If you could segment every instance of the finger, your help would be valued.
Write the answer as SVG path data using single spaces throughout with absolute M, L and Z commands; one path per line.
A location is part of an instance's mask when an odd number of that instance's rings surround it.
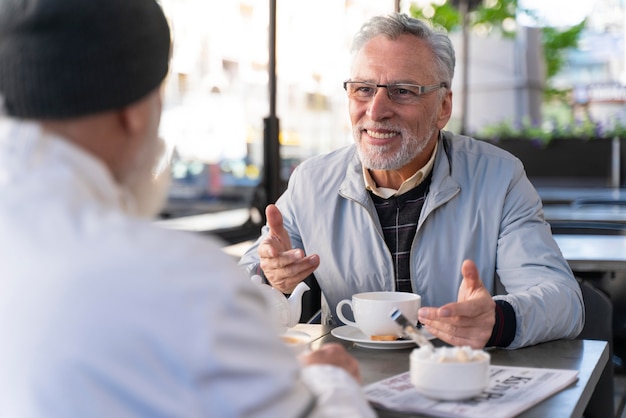
M 469 318 L 473 318 L 483 313 L 485 308 L 474 300 L 468 300 L 461 302 L 454 302 L 441 306 L 437 311 L 437 319 L 445 321 L 452 319 L 458 320 L 465 317 Z
M 475 349 L 483 348 L 488 340 L 489 336 L 485 336 L 483 330 L 476 328 L 467 328 L 460 330 L 458 328 L 450 329 L 433 326 L 426 326 L 426 330 L 434 336 L 444 342 L 454 346 L 469 346 Z
M 477 266 L 472 260 L 467 259 L 463 262 L 461 270 L 464 282 L 468 290 L 475 290 L 483 287 L 483 284 L 480 278 Z
M 271 267 L 278 268 L 300 260 L 305 257 L 304 250 L 297 248 L 293 249 L 289 248 L 283 248 L 279 241 L 271 237 L 267 237 L 258 245 L 257 252 L 259 258 L 265 262 L 269 262 Z
M 424 324 L 428 322 L 429 321 L 434 320 L 438 318 L 438 308 L 430 307 L 421 307 L 418 311 L 418 321 Z
M 301 249 L 294 249 L 283 252 L 276 256 L 272 257 L 260 257 L 260 264 L 263 271 L 267 271 L 269 269 L 284 269 L 297 266 L 302 266 L 299 270 L 312 266 L 317 267 L 319 264 L 319 256 L 315 254 L 306 257 Z
M 282 215 L 279 209 L 273 204 L 269 204 L 266 208 L 265 212 L 266 214 L 267 224 L 270 229 L 270 234 L 280 235 L 284 231 L 286 234 L 286 230 L 284 228 Z
M 303 274 L 291 276 L 275 276 L 271 274 L 266 276 L 267 279 L 270 285 L 274 288 L 285 294 L 291 294 L 297 286 L 300 283 L 310 275 L 310 273 L 303 273 Z
M 274 287 L 285 293 L 291 293 L 298 283 L 302 281 L 312 274 L 319 265 L 319 256 L 313 255 L 295 263 L 290 264 L 282 268 L 273 269 L 264 264 L 264 260 L 261 260 L 261 267 L 267 279 L 272 285 Z
M 258 257 L 276 257 L 285 252 L 292 250 L 290 238 L 288 234 L 284 228 L 278 228 L 284 231 L 279 233 L 271 230 L 269 232 L 261 242 L 257 248 Z M 296 250 L 299 251 L 304 256 L 303 250 Z
M 260 259 L 267 258 L 271 258 L 279 256 L 281 251 L 278 245 L 279 241 L 268 235 L 264 240 L 262 240 L 257 248 L 257 253 Z
M 326 343 L 317 350 L 315 350 L 306 356 L 301 357 L 301 361 L 304 361 L 305 364 L 331 364 L 342 368 L 348 372 L 357 382 L 361 381 L 360 371 L 358 361 L 347 352 L 344 347 L 337 343 Z
M 494 314 L 495 304 L 490 294 L 486 293 L 481 297 L 460 302 L 455 302 L 449 303 L 438 308 L 430 307 L 422 307 L 418 312 L 418 319 L 425 324 L 431 321 L 440 321 L 446 323 L 456 322 L 461 324 L 466 323 L 471 324 L 477 319 L 485 317 L 487 318 Z
M 459 323 L 464 317 L 473 317 L 472 313 L 476 311 L 475 307 L 468 303 L 464 303 L 454 302 L 455 303 L 450 303 L 439 308 L 427 307 L 420 308 L 418 312 L 418 318 L 421 323 L 426 324 L 430 324 L 437 322 L 444 324 L 455 323 Z
M 484 346 L 490 337 L 494 325 L 484 317 L 471 319 L 467 318 L 456 317 L 454 318 L 447 318 L 421 321 L 428 332 L 445 342 L 455 345 L 470 345 L 475 348 Z

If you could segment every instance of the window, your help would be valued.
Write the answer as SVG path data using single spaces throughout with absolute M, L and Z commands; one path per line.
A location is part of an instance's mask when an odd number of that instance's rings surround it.
M 165 84 L 165 99 L 160 131 L 171 152 L 173 181 L 168 203 L 162 214 L 163 219 L 250 207 L 263 175 L 263 119 L 269 115 L 268 61 L 269 0 L 216 1 L 196 0 L 161 0 L 162 5 L 172 27 L 173 47 L 171 70 Z M 352 35 L 370 15 L 393 12 L 394 0 L 315 0 L 277 0 L 277 26 L 276 59 L 277 85 L 276 108 L 280 124 L 281 177 L 285 181 L 298 163 L 308 157 L 352 142 L 345 95 L 341 85 L 349 70 L 349 47 Z

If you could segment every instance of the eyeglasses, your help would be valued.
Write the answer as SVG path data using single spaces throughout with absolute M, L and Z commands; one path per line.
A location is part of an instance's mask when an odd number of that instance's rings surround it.
M 387 94 L 390 100 L 398 104 L 414 104 L 418 102 L 421 95 L 442 88 L 447 88 L 447 82 L 442 82 L 436 85 L 424 86 L 403 83 L 391 84 L 379 84 L 368 82 L 364 82 L 347 80 L 343 82 L 343 86 L 350 98 L 361 102 L 367 102 L 371 100 L 377 92 L 378 88 L 383 87 L 387 89 Z

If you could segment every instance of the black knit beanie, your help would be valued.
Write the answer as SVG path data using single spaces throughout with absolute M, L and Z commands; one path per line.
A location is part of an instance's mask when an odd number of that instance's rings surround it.
M 27 119 L 59 119 L 87 115 L 123 107 L 139 100 L 158 87 L 167 74 L 170 54 L 170 34 L 168 24 L 160 6 L 153 0 L 0 0 L 0 105 L 3 101 L 4 112 L 10 116 Z

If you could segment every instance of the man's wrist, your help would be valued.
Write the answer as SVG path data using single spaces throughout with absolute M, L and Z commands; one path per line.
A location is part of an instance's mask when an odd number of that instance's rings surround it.
M 249 276 L 258 275 L 262 277 L 264 276 L 260 266 L 260 263 L 251 263 L 253 264 L 249 264 L 246 268 L 246 271 Z
M 495 347 L 505 347 L 509 346 L 515 337 L 516 329 L 516 319 L 515 312 L 511 304 L 503 300 L 496 300 L 495 315 L 496 321 L 490 338 L 486 345 L 488 347 L 492 346 Z

